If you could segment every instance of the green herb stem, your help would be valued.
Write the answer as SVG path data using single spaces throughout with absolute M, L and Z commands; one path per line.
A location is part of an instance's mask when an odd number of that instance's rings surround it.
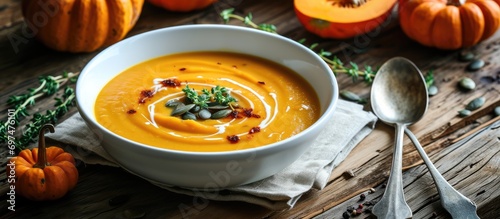
M 27 108 L 35 105 L 37 99 L 46 96 L 53 95 L 64 85 L 70 82 L 75 83 L 79 73 L 66 73 L 66 72 L 58 76 L 43 76 L 39 78 L 40 85 L 35 88 L 30 88 L 27 93 L 23 94 L 10 96 L 6 104 L 13 105 L 15 109 L 6 122 L 0 123 L 0 143 L 4 143 L 10 140 L 14 137 L 7 135 L 7 128 L 11 129 L 17 127 L 21 122 L 21 120 L 29 115 Z M 26 126 L 20 138 L 14 141 L 17 148 L 21 150 L 31 141 L 38 136 L 39 129 L 46 123 L 54 122 L 61 116 L 67 112 L 69 107 L 72 105 L 75 98 L 75 94 L 73 89 L 69 87 L 66 87 L 63 94 L 63 99 L 55 98 L 56 102 L 54 110 L 47 110 L 47 114 L 43 115 L 35 113 L 30 121 Z M 10 121 L 14 119 L 14 124 Z

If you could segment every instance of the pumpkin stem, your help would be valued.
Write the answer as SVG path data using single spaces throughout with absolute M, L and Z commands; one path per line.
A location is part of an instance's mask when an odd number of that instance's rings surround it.
M 46 130 L 48 130 L 52 133 L 54 133 L 55 130 L 53 125 L 51 124 L 44 124 L 41 128 L 39 133 L 38 150 L 38 158 L 37 162 L 33 167 L 42 169 L 49 165 L 47 162 L 46 149 L 45 143 L 45 139 L 44 135 Z
M 465 5 L 465 0 L 448 0 L 448 5 L 453 5 L 458 7 L 463 5 L 464 3 Z

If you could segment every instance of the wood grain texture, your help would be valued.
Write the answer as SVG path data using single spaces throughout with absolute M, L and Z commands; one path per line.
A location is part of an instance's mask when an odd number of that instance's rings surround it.
M 432 69 L 440 92 L 431 98 L 428 111 L 422 120 L 410 127 L 444 176 L 458 189 L 480 205 L 479 214 L 482 218 L 498 218 L 500 214 L 500 201 L 498 172 L 500 147 L 499 128 L 482 131 L 476 129 L 493 120 L 492 109 L 500 104 L 500 32 L 477 46 L 469 49 L 486 62 L 486 66 L 475 72 L 466 71 L 467 62 L 460 62 L 457 58 L 460 51 L 442 51 L 421 46 L 407 38 L 401 30 L 395 13 L 375 31 L 347 40 L 322 39 L 307 32 L 296 20 L 292 0 L 279 0 L 267 1 L 222 0 L 205 10 L 187 13 L 171 13 L 146 3 L 137 24 L 127 37 L 158 28 L 195 23 L 223 23 L 218 14 L 224 9 L 234 7 L 240 16 L 251 12 L 255 22 L 276 24 L 279 33 L 294 40 L 306 39 L 305 45 L 318 44 L 317 48 L 332 52 L 345 63 L 353 62 L 376 67 L 395 55 L 411 59 L 424 73 Z M 355 204 L 360 194 L 365 192 L 368 200 L 376 200 L 382 193 L 381 185 L 387 180 L 392 155 L 393 128 L 378 122 L 375 130 L 354 149 L 344 162 L 334 169 L 327 186 L 321 190 L 313 190 L 304 195 L 294 208 L 280 211 L 271 211 L 261 207 L 239 202 L 220 202 L 176 194 L 158 188 L 118 168 L 79 164 L 81 177 L 76 189 L 63 199 L 51 202 L 35 203 L 20 198 L 16 198 L 16 212 L 7 211 L 7 202 L 0 202 L 0 218 L 125 218 L 129 212 L 145 212 L 144 218 L 311 218 L 340 218 L 344 207 Z M 49 50 L 28 35 L 25 29 L 17 0 L 0 0 L 0 121 L 5 121 L 7 109 L 13 107 L 5 104 L 8 96 L 22 93 L 37 84 L 39 75 L 58 75 L 65 71 L 79 72 L 98 52 L 77 54 L 61 53 Z M 405 137 L 404 157 L 405 175 L 405 193 L 416 218 L 429 218 L 434 211 L 439 218 L 450 217 L 440 206 L 437 194 L 417 152 Z M 337 75 L 340 90 L 352 91 L 368 99 L 371 86 L 361 82 L 354 82 L 345 75 Z M 456 112 L 461 109 L 471 100 L 480 96 L 486 97 L 486 104 L 468 117 L 459 118 Z M 7 190 L 5 168 L 7 153 L 6 145 L 0 145 L 0 195 L 5 201 Z M 458 80 L 466 76 L 474 80 L 478 86 L 473 92 L 462 92 L 457 87 Z M 43 111 L 53 106 L 52 96 L 38 100 L 39 104 L 29 112 Z M 118 197 L 126 197 L 122 203 L 111 206 L 109 200 Z M 244 26 L 241 22 L 233 20 L 228 25 Z M 370 187 L 378 189 L 374 194 L 366 194 Z M 13 37 L 20 37 L 21 41 L 12 44 Z M 468 140 L 462 144 L 452 144 L 464 138 Z M 62 121 L 77 110 L 72 108 Z M 351 172 L 355 177 L 349 176 L 344 172 Z M 52 142 L 62 147 L 67 146 Z

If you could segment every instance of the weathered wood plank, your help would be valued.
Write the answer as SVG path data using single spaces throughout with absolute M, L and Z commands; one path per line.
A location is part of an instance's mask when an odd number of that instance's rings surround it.
M 488 64 L 477 72 L 464 71 L 466 64 L 457 60 L 458 51 L 441 51 L 421 46 L 407 38 L 399 27 L 397 18 L 395 14 L 377 31 L 347 40 L 322 39 L 305 31 L 294 16 L 292 0 L 262 1 L 220 1 L 208 9 L 190 13 L 173 13 L 145 4 L 143 13 L 128 37 L 150 30 L 170 26 L 194 23 L 223 23 L 218 14 L 223 9 L 235 7 L 238 14 L 252 13 L 255 22 L 276 24 L 279 33 L 295 40 L 306 38 L 306 45 L 319 43 L 318 47 L 332 52 L 346 63 L 352 61 L 361 65 L 380 66 L 384 61 L 394 56 L 404 56 L 414 61 L 423 72 L 434 69 L 436 81 L 441 93 L 431 98 L 428 112 L 422 120 L 411 127 L 433 160 L 452 153 L 450 145 L 462 136 L 470 135 L 474 129 L 492 118 L 491 110 L 500 104 L 500 64 L 497 60 L 500 55 L 500 33 L 471 49 Z M 291 218 L 313 217 L 353 197 L 357 198 L 359 194 L 384 182 L 388 175 L 392 153 L 393 128 L 379 123 L 373 133 L 357 146 L 345 161 L 335 169 L 326 188 L 319 191 L 312 191 L 305 195 L 293 209 L 275 212 L 245 203 L 205 201 L 164 191 L 117 168 L 80 165 L 81 177 L 78 187 L 67 197 L 59 201 L 44 203 L 32 210 L 34 203 L 18 198 L 18 214 L 5 212 L 5 203 L 0 204 L 0 214 L 15 218 L 23 216 L 69 217 L 81 212 L 84 217 L 120 217 L 124 210 L 140 208 L 146 210 L 146 218 L 155 217 L 180 218 L 187 215 L 193 218 L 228 217 L 248 217 Z M 0 0 L 0 79 L 0 122 L 6 119 L 6 110 L 11 107 L 4 104 L 8 96 L 21 93 L 36 84 L 38 76 L 47 74 L 56 75 L 64 71 L 79 71 L 97 52 L 85 54 L 70 54 L 55 52 L 47 49 L 31 38 L 15 51 L 7 36 L 12 33 L 23 37 L 23 27 L 18 0 Z M 360 82 L 354 83 L 346 75 L 338 75 L 339 88 L 359 93 L 363 98 L 369 98 L 370 86 Z M 479 96 L 486 96 L 487 104 L 467 118 L 456 118 L 456 111 L 460 109 L 470 100 Z M 480 214 L 486 218 L 498 214 L 499 195 L 492 194 L 490 198 L 484 198 Z M 474 92 L 460 92 L 456 87 L 456 82 L 463 76 L 471 77 L 479 85 Z M 421 163 L 417 152 L 407 143 L 404 151 L 405 167 L 409 168 Z M 416 206 L 423 206 L 421 212 L 428 212 L 427 209 L 436 207 L 436 195 L 427 200 L 415 200 Z M 109 199 L 121 194 L 130 195 L 130 199 L 122 205 L 115 207 L 107 205 Z M 0 168 L 0 196 L 4 199 L 7 190 L 5 168 Z M 51 106 L 51 98 L 44 98 L 34 111 L 43 111 Z M 0 166 L 5 167 L 6 147 L 0 144 Z M 357 177 L 347 178 L 342 174 L 351 170 Z M 489 155 L 477 153 L 477 160 L 488 159 Z M 466 177 L 466 172 L 455 172 L 457 179 Z M 472 176 L 485 176 L 487 172 L 479 171 Z M 409 184 L 407 188 L 424 182 L 418 180 Z M 244 25 L 238 21 L 231 21 L 228 25 Z M 410 177 L 414 173 L 412 168 L 404 177 Z M 488 144 L 483 144 L 479 150 L 486 150 Z M 421 178 L 425 178 L 426 174 L 420 172 Z M 491 188 L 499 188 L 490 182 Z
M 478 213 L 481 218 L 496 218 L 500 217 L 500 212 L 498 202 L 500 179 L 500 122 L 497 122 L 474 135 L 454 144 L 430 157 L 436 167 L 454 188 L 470 199 L 475 202 L 478 207 Z M 441 205 L 438 193 L 431 176 L 428 171 L 425 165 L 420 165 L 409 170 L 404 173 L 404 188 L 406 200 L 413 211 L 414 218 L 452 218 Z M 385 189 L 379 186 L 375 193 L 364 192 L 366 199 L 363 201 L 357 196 L 320 214 L 314 218 L 318 219 L 323 218 L 341 218 L 348 207 L 358 208 L 359 204 L 364 204 L 362 218 L 370 216 L 369 210 L 372 207 L 366 202 L 375 202 L 380 199 Z

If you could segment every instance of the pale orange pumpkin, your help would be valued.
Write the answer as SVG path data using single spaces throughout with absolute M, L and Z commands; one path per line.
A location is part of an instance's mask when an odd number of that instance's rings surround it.
M 217 1 L 218 0 L 148 0 L 150 3 L 156 6 L 161 7 L 170 11 L 183 12 L 187 12 L 191 11 L 198 10 L 205 8 Z
M 399 0 L 399 7 L 400 26 L 408 37 L 426 46 L 449 50 L 470 47 L 488 38 L 496 32 L 500 26 L 500 8 L 499 4 L 491 0 L 424 0 Z M 500 2 L 500 0 L 495 1 Z
M 397 0 L 294 0 L 294 8 L 298 19 L 301 23 L 308 31 L 325 38 L 345 39 L 369 32 L 380 26 L 388 17 Z
M 44 125 L 40 131 L 39 142 L 39 147 L 31 150 L 27 149 L 20 152 L 16 157 L 12 158 L 10 162 L 15 165 L 15 180 L 11 185 L 15 186 L 16 193 L 28 199 L 37 201 L 58 199 L 62 197 L 70 190 L 76 186 L 78 179 L 78 171 L 75 166 L 75 161 L 72 155 L 66 152 L 61 148 L 53 146 L 46 148 L 43 133 L 47 129 L 54 133 L 54 127 L 51 125 Z M 7 172 L 9 175 L 12 171 L 9 170 L 10 166 L 7 166 Z
M 124 38 L 135 24 L 141 13 L 144 0 L 108 0 L 104 1 L 100 0 L 22 0 L 22 10 L 25 21 L 38 40 L 48 47 L 58 51 L 77 52 L 91 52 L 103 47 L 115 43 Z

